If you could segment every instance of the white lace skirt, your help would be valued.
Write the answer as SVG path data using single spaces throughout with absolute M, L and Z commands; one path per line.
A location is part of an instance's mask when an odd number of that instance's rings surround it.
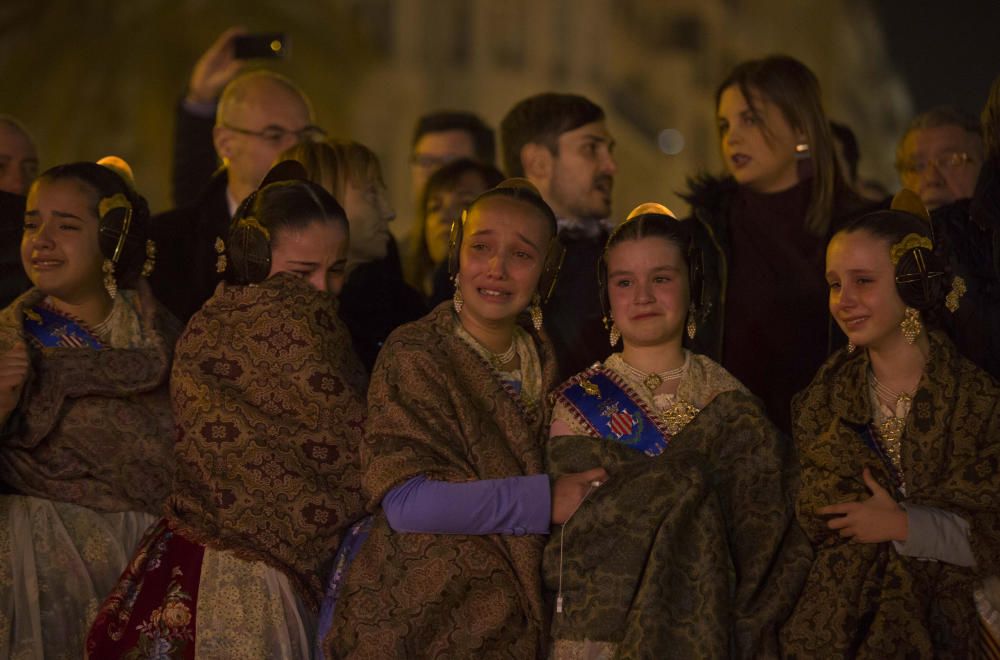
M 78 659 L 82 657 L 86 634 L 103 600 L 117 582 L 147 528 L 157 520 L 154 516 L 142 512 L 102 513 L 80 506 L 27 496 L 3 495 L 0 499 L 0 658 L 40 660 Z

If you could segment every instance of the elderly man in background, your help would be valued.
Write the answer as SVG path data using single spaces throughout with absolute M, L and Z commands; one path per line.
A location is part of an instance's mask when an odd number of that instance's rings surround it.
M 973 196 L 977 179 L 983 163 L 984 149 L 979 122 L 976 118 L 950 106 L 940 106 L 916 116 L 909 124 L 898 145 L 896 166 L 903 186 L 917 193 L 929 211 Z

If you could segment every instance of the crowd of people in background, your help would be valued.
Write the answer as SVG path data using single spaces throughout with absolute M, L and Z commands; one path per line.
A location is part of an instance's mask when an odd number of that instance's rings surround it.
M 622 218 L 611 217 L 616 163 L 614 131 L 600 105 L 579 94 L 544 92 L 516 102 L 495 131 L 472 112 L 433 109 L 418 120 L 410 147 L 412 204 L 394 210 L 376 153 L 350 136 L 331 136 L 318 126 L 307 94 L 285 76 L 236 58 L 231 28 L 201 56 L 176 111 L 171 210 L 152 215 L 127 163 L 118 157 L 41 167 L 26 124 L 0 115 L 0 656 L 14 658 L 389 658 L 454 657 L 573 658 L 1000 658 L 1000 192 L 1000 77 L 979 119 L 947 104 L 916 115 L 897 143 L 898 194 L 859 176 L 860 146 L 849 128 L 826 115 L 818 78 L 799 60 L 779 54 L 739 63 L 718 85 L 714 107 L 724 171 L 691 173 L 683 218 L 653 199 Z M 388 228 L 398 211 L 415 219 L 411 240 L 398 242 Z

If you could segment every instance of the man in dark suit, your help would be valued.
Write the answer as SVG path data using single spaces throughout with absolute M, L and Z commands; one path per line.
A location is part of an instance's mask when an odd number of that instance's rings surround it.
M 506 175 L 526 177 L 536 186 L 558 217 L 560 239 L 566 248 L 566 255 L 552 297 L 543 309 L 545 326 L 555 346 L 562 377 L 573 375 L 609 354 L 608 333 L 604 328 L 597 284 L 597 266 L 607 239 L 613 182 L 617 167 L 613 154 L 614 141 L 607 129 L 603 109 L 579 95 L 546 93 L 525 99 L 511 109 L 501 123 L 501 138 Z
M 223 164 L 194 203 L 156 216 L 153 221 L 155 239 L 158 245 L 157 266 L 150 281 L 158 298 L 181 320 L 186 321 L 212 294 L 224 271 L 223 249 L 231 217 L 240 203 L 255 190 L 280 153 L 300 140 L 322 136 L 322 131 L 314 125 L 312 109 L 306 96 L 287 78 L 271 71 L 257 70 L 237 77 L 227 84 L 219 100 L 212 137 L 215 152 Z

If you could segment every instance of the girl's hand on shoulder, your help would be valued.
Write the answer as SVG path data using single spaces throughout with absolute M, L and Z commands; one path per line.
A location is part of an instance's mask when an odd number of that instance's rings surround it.
M 817 510 L 818 515 L 836 515 L 826 525 L 832 530 L 839 530 L 840 537 L 861 543 L 878 543 L 890 541 L 906 541 L 908 534 L 908 521 L 906 512 L 874 478 L 867 467 L 863 470 L 862 477 L 872 496 L 864 501 L 830 505 Z

